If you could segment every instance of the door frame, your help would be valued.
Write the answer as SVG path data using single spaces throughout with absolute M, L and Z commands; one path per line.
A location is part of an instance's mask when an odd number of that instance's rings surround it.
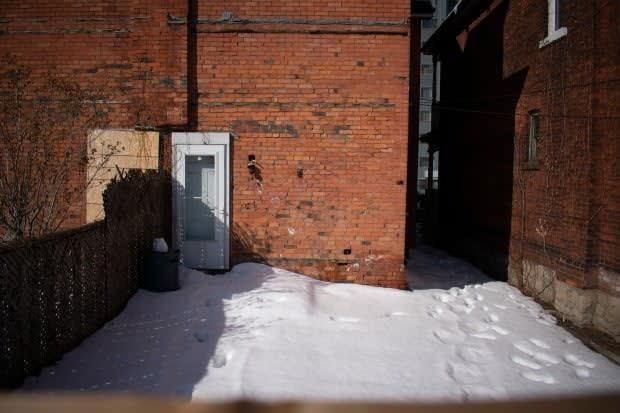
M 181 173 L 184 177 L 184 171 L 180 171 L 179 163 L 184 166 L 184 162 L 179 162 L 179 156 L 194 155 L 200 155 L 204 153 L 204 149 L 210 145 L 224 146 L 223 172 L 224 190 L 224 238 L 223 242 L 224 256 L 223 265 L 212 268 L 208 267 L 204 269 L 229 270 L 230 260 L 230 179 L 231 174 L 230 155 L 230 134 L 225 132 L 172 132 L 172 139 L 171 178 L 172 184 L 172 242 L 173 248 L 180 251 L 183 263 L 183 238 L 181 234 L 184 224 L 184 213 L 178 213 L 184 209 L 185 205 L 178 205 L 179 193 L 185 193 L 184 182 L 179 182 L 178 178 Z

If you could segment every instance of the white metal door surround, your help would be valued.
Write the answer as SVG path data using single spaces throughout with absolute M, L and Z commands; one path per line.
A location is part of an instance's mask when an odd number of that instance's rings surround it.
M 224 133 L 194 132 L 196 133 L 172 133 L 172 185 L 173 247 L 179 250 L 181 263 L 187 267 L 205 269 L 229 269 L 229 207 L 230 189 L 229 174 L 230 152 L 230 134 Z

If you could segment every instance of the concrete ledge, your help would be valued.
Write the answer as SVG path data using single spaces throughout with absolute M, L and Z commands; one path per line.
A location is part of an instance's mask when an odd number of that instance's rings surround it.
M 555 287 L 555 283 L 556 271 L 553 270 L 543 265 L 532 262 L 527 260 L 523 260 L 522 269 L 524 276 L 524 288 L 526 293 L 548 304 L 553 304 L 556 296 Z
M 597 291 L 597 301 L 593 317 L 593 325 L 598 329 L 609 334 L 618 342 L 620 342 L 620 298 L 601 291 Z
M 508 283 L 520 289 L 524 293 L 553 306 L 557 312 L 578 327 L 593 328 L 610 336 L 616 342 L 620 343 L 620 295 L 615 293 L 620 293 L 620 274 L 604 269 L 598 269 L 598 281 L 599 289 L 584 289 L 572 286 L 556 278 L 556 270 L 529 260 L 524 259 L 520 261 L 512 260 L 508 268 Z
M 573 287 L 563 282 L 556 279 L 554 282 L 555 298 L 553 302 L 553 306 L 575 324 L 582 326 L 592 323 L 594 311 L 596 305 L 597 291 L 591 290 L 585 290 Z

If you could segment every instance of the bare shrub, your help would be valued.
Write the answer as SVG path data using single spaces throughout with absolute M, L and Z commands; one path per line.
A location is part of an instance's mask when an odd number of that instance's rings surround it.
M 108 115 L 101 105 L 106 100 L 99 88 L 84 87 L 65 75 L 53 70 L 35 72 L 31 66 L 18 64 L 13 56 L 4 56 L 2 64 L 4 70 L 0 75 L 0 243 L 15 239 L 26 239 L 57 231 L 66 221 L 72 210 L 84 196 L 89 184 L 86 177 L 77 179 L 88 163 L 99 165 L 105 164 L 105 158 L 114 153 L 114 148 L 105 154 L 99 154 L 94 150 L 87 154 L 88 139 L 97 139 L 91 131 L 105 127 Z

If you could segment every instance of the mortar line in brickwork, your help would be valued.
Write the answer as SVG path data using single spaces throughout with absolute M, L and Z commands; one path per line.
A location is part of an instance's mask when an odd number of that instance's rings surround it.
M 303 103 L 299 102 L 287 103 L 273 102 L 222 102 L 200 103 L 199 106 L 208 108 L 213 107 L 275 107 L 283 109 L 298 108 L 395 108 L 396 104 L 392 103 L 382 102 L 352 103 L 312 102 Z
M 103 29 L 61 29 L 39 30 L 0 30 L 0 35 L 22 35 L 24 34 L 39 35 L 72 34 L 92 34 L 96 33 L 111 34 L 125 34 L 132 33 L 132 30 L 124 29 L 105 28 Z
M 397 21 L 388 21 L 357 19 L 306 19 L 284 18 L 235 18 L 231 16 L 224 16 L 216 20 L 211 19 L 197 18 L 197 24 L 240 24 L 244 25 L 259 24 L 299 25 L 343 25 L 366 26 L 377 26 L 408 27 L 408 22 L 404 19 Z M 186 19 L 178 17 L 168 14 L 168 24 L 186 24 Z
M 379 36 L 383 35 L 388 36 L 408 36 L 408 31 L 389 31 L 367 30 L 324 30 L 320 29 L 312 30 L 297 30 L 275 29 L 199 29 L 197 33 L 244 33 L 253 34 L 251 33 L 260 34 L 305 34 L 328 35 L 375 35 Z
M 66 22 L 129 22 L 136 21 L 151 20 L 153 16 L 146 15 L 142 16 L 138 15 L 139 16 L 117 17 L 92 17 L 84 16 L 71 18 L 67 17 L 43 17 L 35 18 L 37 17 L 29 18 L 6 18 L 0 17 L 0 23 L 3 24 L 16 22 L 21 23 L 28 22 L 45 23 L 61 21 Z

